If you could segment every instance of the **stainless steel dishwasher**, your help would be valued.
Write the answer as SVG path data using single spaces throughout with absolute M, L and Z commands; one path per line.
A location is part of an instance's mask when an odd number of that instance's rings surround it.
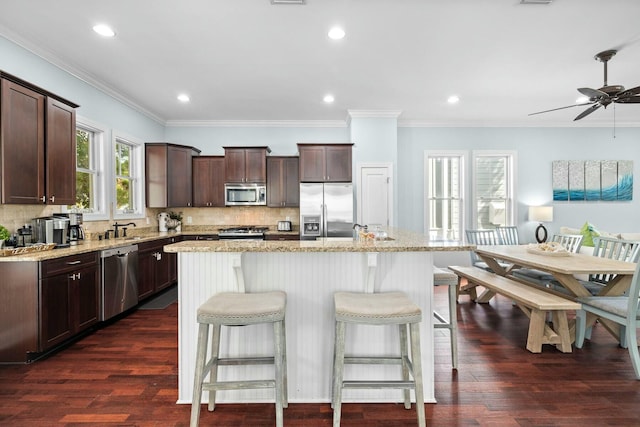
M 100 320 L 107 320 L 135 306 L 138 302 L 138 245 L 130 245 L 101 251 L 102 284 L 101 287 L 101 301 Z

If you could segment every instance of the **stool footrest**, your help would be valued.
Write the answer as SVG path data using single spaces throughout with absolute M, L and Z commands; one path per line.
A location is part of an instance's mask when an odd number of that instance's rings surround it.
M 204 383 L 201 388 L 208 391 L 215 390 L 231 390 L 252 389 L 271 388 L 275 388 L 275 380 L 252 380 L 250 381 L 234 381 L 211 383 Z
M 218 365 L 222 366 L 243 365 L 251 365 L 270 364 L 274 364 L 274 357 L 241 357 L 237 358 L 222 358 L 218 359 Z
M 435 318 L 440 322 L 442 323 L 438 324 L 434 324 L 434 327 L 448 327 L 451 325 L 450 321 L 446 320 L 440 313 L 434 311 L 433 313 Z
M 399 365 L 402 364 L 402 356 L 388 357 L 367 357 L 349 356 L 345 356 L 343 364 L 395 364 Z
M 352 380 L 350 381 L 343 381 L 342 385 L 344 389 L 345 388 L 355 388 L 359 389 L 378 388 L 411 389 L 415 389 L 414 381 L 394 381 L 356 380 Z

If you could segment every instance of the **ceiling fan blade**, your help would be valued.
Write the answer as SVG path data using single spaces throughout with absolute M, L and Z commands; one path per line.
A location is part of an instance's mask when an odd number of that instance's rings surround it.
M 556 108 L 537 112 L 532 113 L 528 114 L 529 116 L 534 115 L 550 112 L 569 108 L 580 106 L 589 105 L 593 104 L 593 102 L 587 102 L 585 103 L 575 104 L 563 107 Z
M 621 97 L 615 100 L 616 103 L 630 104 L 631 103 L 640 103 L 640 96 L 628 96 L 624 97 Z
M 595 104 L 590 107 L 577 116 L 574 120 L 575 121 L 579 120 L 585 117 L 601 107 L 603 105 L 598 103 L 596 104 Z
M 608 94 L 602 91 L 596 89 L 586 88 L 578 88 L 577 90 L 582 94 L 586 96 L 591 99 L 600 99 L 608 96 Z
M 626 97 L 634 95 L 639 95 L 640 93 L 640 86 L 638 86 L 636 87 L 619 92 L 621 93 L 616 94 L 617 97 Z

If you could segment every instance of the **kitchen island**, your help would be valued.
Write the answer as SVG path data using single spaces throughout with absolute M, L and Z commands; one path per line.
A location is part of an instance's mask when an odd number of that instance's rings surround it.
M 467 251 L 474 247 L 453 242 L 430 241 L 425 235 L 389 228 L 386 240 L 367 241 L 339 238 L 320 239 L 315 241 L 186 241 L 165 246 L 165 251 L 178 253 L 179 313 L 178 360 L 179 366 L 178 403 L 191 403 L 197 334 L 196 312 L 198 307 L 217 292 L 230 291 L 256 292 L 282 290 L 287 293 L 287 365 L 290 402 L 330 402 L 334 322 L 333 313 L 333 293 L 337 291 L 369 292 L 404 291 L 423 311 L 421 330 L 422 356 L 425 402 L 435 402 L 434 383 L 433 322 L 432 316 L 433 276 L 432 251 Z M 221 340 L 222 354 L 272 354 L 272 334 L 268 324 L 240 328 L 224 328 Z M 374 354 L 397 354 L 397 328 L 358 325 L 349 329 L 347 337 L 347 353 L 355 345 L 358 351 L 368 351 Z M 396 402 L 401 400 L 401 390 L 345 390 L 344 401 Z M 270 390 L 218 391 L 217 402 L 266 402 L 274 400 Z M 242 366 L 222 369 L 219 376 L 222 381 L 240 378 L 268 378 L 273 376 L 273 368 L 268 366 Z M 399 368 L 392 366 L 350 366 L 345 371 L 345 378 L 354 375 L 379 379 L 398 379 Z M 204 393 L 203 402 L 209 397 Z

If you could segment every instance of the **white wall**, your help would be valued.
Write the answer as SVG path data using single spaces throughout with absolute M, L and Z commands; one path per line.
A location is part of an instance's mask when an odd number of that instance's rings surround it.
M 424 170 L 423 162 L 425 150 L 489 150 L 516 150 L 518 154 L 517 177 L 517 221 L 522 235 L 532 241 L 536 224 L 527 220 L 527 206 L 544 204 L 554 206 L 554 221 L 546 225 L 551 234 L 558 231 L 561 226 L 581 227 L 587 220 L 602 230 L 615 232 L 640 231 L 637 219 L 640 208 L 638 184 L 634 189 L 633 200 L 628 202 L 552 202 L 552 160 L 634 160 L 634 175 L 639 179 L 640 155 L 640 128 L 628 128 L 616 129 L 614 138 L 612 128 L 566 128 L 398 128 L 398 141 L 399 201 L 400 205 L 399 222 L 401 226 L 412 230 L 423 231 L 424 200 Z
M 165 141 L 192 146 L 201 149 L 201 155 L 224 155 L 223 146 L 269 146 L 272 151 L 270 155 L 297 155 L 297 143 L 324 142 L 349 142 L 349 128 L 345 127 L 227 127 L 201 126 L 166 126 Z
M 0 36 L 0 69 L 19 78 L 41 87 L 66 99 L 80 105 L 76 113 L 83 117 L 99 123 L 111 129 L 116 129 L 127 134 L 145 141 L 163 140 L 164 132 L 164 125 L 126 105 L 38 56 Z

